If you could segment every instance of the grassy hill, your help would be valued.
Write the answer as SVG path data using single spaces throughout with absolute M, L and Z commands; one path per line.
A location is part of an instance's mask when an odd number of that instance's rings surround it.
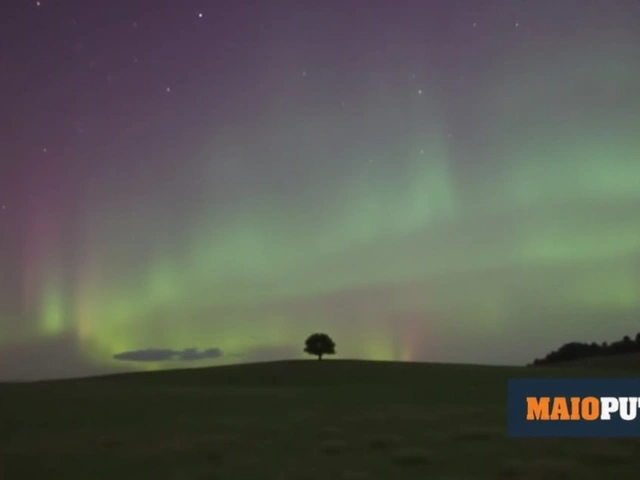
M 268 479 L 289 480 L 342 479 L 456 479 L 629 478 L 640 468 L 640 441 L 581 439 L 510 439 L 505 436 L 506 379 L 513 377 L 534 376 L 626 376 L 625 368 L 525 368 L 363 361 L 311 360 L 238 365 L 212 368 L 120 375 L 78 380 L 0 385 L 0 479 L 50 478 L 55 479 L 176 479 Z

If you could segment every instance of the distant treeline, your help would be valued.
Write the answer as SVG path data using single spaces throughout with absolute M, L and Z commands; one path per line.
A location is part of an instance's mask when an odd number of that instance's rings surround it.
M 606 342 L 600 343 L 587 343 L 573 342 L 565 344 L 558 349 L 551 352 L 541 359 L 535 359 L 532 365 L 546 365 L 598 356 L 603 356 L 624 354 L 636 352 L 640 352 L 640 332 L 635 336 L 635 340 L 628 336 L 625 336 L 620 340 L 610 343 Z

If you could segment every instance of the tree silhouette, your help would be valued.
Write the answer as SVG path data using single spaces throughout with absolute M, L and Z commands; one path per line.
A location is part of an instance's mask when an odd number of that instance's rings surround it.
M 309 354 L 317 356 L 318 360 L 322 360 L 323 355 L 331 354 L 335 354 L 335 344 L 331 338 L 325 333 L 315 333 L 306 338 L 304 351 Z
M 540 365 L 553 364 L 585 358 L 600 356 L 627 354 L 636 352 L 640 352 L 640 332 L 635 337 L 635 342 L 630 336 L 626 335 L 620 340 L 614 341 L 610 343 L 605 341 L 600 344 L 596 343 L 586 344 L 588 343 L 572 342 L 563 345 L 558 349 L 551 352 L 543 358 L 538 358 L 534 360 L 533 365 Z

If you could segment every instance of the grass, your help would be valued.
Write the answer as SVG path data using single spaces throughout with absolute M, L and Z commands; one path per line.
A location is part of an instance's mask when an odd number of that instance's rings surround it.
M 640 468 L 640 439 L 509 439 L 505 433 L 506 380 L 511 377 L 534 376 L 629 376 L 629 370 L 596 368 L 520 368 L 328 360 L 323 362 L 298 361 L 111 376 L 98 378 L 26 384 L 0 384 L 0 478 L 9 480 L 37 478 L 62 479 L 210 480 L 253 479 L 276 480 L 479 479 L 574 479 L 631 478 Z

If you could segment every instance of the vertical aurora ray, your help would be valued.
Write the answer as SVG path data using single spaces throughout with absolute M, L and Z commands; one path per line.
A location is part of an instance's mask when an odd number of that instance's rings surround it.
M 56 287 L 54 282 L 45 283 L 44 289 L 41 294 L 41 300 L 38 318 L 40 319 L 42 332 L 46 335 L 55 335 L 64 332 L 70 315 L 65 310 L 64 300 L 61 292 Z
M 41 294 L 41 287 L 40 276 L 47 262 L 51 263 L 51 259 L 54 254 L 50 249 L 47 243 L 50 239 L 58 236 L 53 219 L 45 209 L 28 213 L 26 224 L 24 256 L 25 256 L 23 275 L 23 296 L 24 306 L 26 311 L 33 311 L 38 300 Z
M 27 179 L 23 193 L 23 200 L 27 208 L 24 221 L 23 246 L 21 253 L 23 260 L 22 282 L 23 318 L 25 324 L 32 334 L 53 337 L 74 329 L 74 323 L 68 312 L 69 299 L 65 284 L 64 241 L 64 211 L 67 194 L 59 188 L 62 182 L 62 173 L 49 166 Z

